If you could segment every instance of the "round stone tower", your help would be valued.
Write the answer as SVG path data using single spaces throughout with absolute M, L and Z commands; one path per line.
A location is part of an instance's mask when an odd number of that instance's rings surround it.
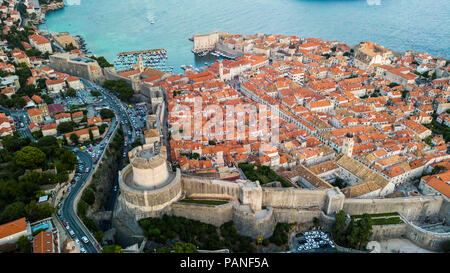
M 166 181 L 169 176 L 168 167 L 166 162 L 164 158 L 159 154 L 153 154 L 153 150 L 147 149 L 138 149 L 141 147 L 137 147 L 139 148 L 129 152 L 129 156 L 130 162 L 132 166 L 133 182 L 135 185 L 147 188 L 153 188 L 157 187 L 161 185 Z
M 137 220 L 148 217 L 152 217 L 159 216 L 172 203 L 178 200 L 182 196 L 181 175 L 179 168 L 176 172 L 169 171 L 168 165 L 163 155 L 155 152 L 153 144 L 144 144 L 146 145 L 136 147 L 128 153 L 130 163 L 119 172 L 119 180 L 120 194 L 118 198 L 118 203 L 117 210 L 133 217 Z

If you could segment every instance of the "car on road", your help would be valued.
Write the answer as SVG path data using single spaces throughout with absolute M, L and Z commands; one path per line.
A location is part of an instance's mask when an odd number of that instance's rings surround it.
M 74 241 L 78 244 L 80 244 L 80 240 L 77 238 L 75 238 Z
M 73 230 L 69 229 L 69 233 L 72 238 L 74 238 L 76 236 Z
M 85 171 L 87 174 L 89 171 L 89 167 L 87 167 Z
M 89 243 L 89 241 L 87 237 L 85 236 L 84 236 L 81 238 L 82 240 L 85 244 Z
M 80 250 L 81 253 L 87 253 L 86 249 L 83 247 L 81 247 Z

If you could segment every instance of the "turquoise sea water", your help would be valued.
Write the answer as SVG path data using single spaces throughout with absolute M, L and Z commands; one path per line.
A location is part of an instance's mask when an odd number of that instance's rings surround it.
M 103 55 L 112 62 L 118 53 L 124 51 L 158 48 L 168 49 L 168 64 L 175 67 L 175 72 L 181 72 L 180 65 L 187 64 L 195 64 L 201 66 L 213 60 L 196 58 L 191 52 L 192 42 L 187 39 L 196 33 L 206 33 L 217 30 L 243 34 L 255 34 L 259 32 L 289 35 L 296 35 L 300 37 L 319 37 L 328 40 L 338 40 L 350 44 L 354 44 L 368 40 L 375 42 L 395 51 L 402 51 L 410 49 L 450 58 L 450 0 L 229 0 L 223 1 L 206 0 L 65 0 L 66 5 L 64 9 L 47 14 L 47 24 L 41 25 L 41 29 L 56 32 L 68 31 L 73 35 L 81 35 L 86 41 L 89 49 L 96 55 Z M 149 18 L 154 18 L 156 24 L 150 24 Z

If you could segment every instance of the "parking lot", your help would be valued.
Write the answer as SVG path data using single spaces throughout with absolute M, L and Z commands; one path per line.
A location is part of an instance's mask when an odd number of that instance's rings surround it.
M 313 231 L 308 231 L 301 233 L 299 233 L 292 237 L 292 247 L 293 245 L 292 253 L 328 253 L 337 252 L 334 244 L 330 238 L 328 234 L 320 230 L 311 230 Z

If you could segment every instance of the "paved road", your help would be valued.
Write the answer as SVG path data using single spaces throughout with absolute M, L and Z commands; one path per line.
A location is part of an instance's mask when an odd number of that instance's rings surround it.
M 100 250 L 100 246 L 94 246 L 94 241 L 91 234 L 84 226 L 76 216 L 73 207 L 76 196 L 80 193 L 82 187 L 93 173 L 95 167 L 93 159 L 87 152 L 76 149 L 74 149 L 74 153 L 79 157 L 84 166 L 83 170 L 89 167 L 89 173 L 83 172 L 78 182 L 70 187 L 71 189 L 67 196 L 63 201 L 61 210 L 63 219 L 74 232 L 77 238 L 82 239 L 80 238 L 86 235 L 90 241 L 86 244 L 80 242 L 88 253 L 98 253 Z M 105 94 L 105 100 L 109 105 L 111 109 L 115 109 L 117 105 L 112 98 Z M 114 118 L 112 120 L 112 126 L 109 128 L 107 136 L 110 136 L 115 129 L 118 123 L 118 119 Z M 98 89 L 92 83 L 82 80 L 89 88 Z M 115 203 L 117 192 L 113 191 L 112 198 L 110 197 L 112 205 Z M 123 119 L 123 113 L 120 111 L 119 120 Z M 104 141 L 108 141 L 108 139 L 104 139 Z
M 122 152 L 127 152 L 129 144 L 133 143 L 137 138 L 136 129 L 128 123 L 129 117 L 127 111 L 127 105 L 119 100 L 112 92 L 101 87 L 91 82 L 83 80 L 83 83 L 89 88 L 101 92 L 103 96 L 103 100 L 98 103 L 100 105 L 104 104 L 106 105 L 119 116 L 124 136 L 130 136 L 127 145 L 122 146 Z M 119 193 L 118 188 L 118 172 L 116 172 L 114 177 L 113 186 L 109 195 L 106 207 L 106 211 L 112 211 L 116 202 Z M 111 221 L 104 221 L 101 226 L 103 230 L 107 230 L 111 228 Z M 118 168 L 119 170 L 123 168 L 124 157 L 122 155 Z M 130 135 L 126 134 L 129 130 L 131 133 Z
M 83 172 L 79 182 L 71 186 L 71 189 L 67 197 L 63 200 L 62 209 L 61 208 L 63 218 L 68 224 L 68 225 L 74 232 L 77 238 L 81 239 L 84 235 L 88 237 L 89 241 L 86 245 L 80 241 L 80 245 L 85 248 L 88 253 L 99 253 L 99 247 L 94 246 L 92 238 L 90 234 L 84 227 L 75 215 L 73 208 L 75 198 L 81 190 L 82 186 L 89 178 L 93 173 L 93 162 L 91 157 L 83 151 L 75 150 L 74 152 L 80 159 L 84 164 L 85 167 L 89 167 L 89 173 Z

